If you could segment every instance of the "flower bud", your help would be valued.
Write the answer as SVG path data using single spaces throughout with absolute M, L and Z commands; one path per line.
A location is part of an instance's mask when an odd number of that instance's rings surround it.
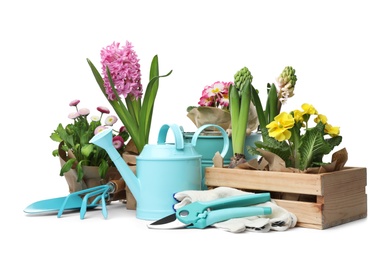
M 234 83 L 236 88 L 241 91 L 244 84 L 246 80 L 250 80 L 248 81 L 252 82 L 253 77 L 251 74 L 251 73 L 247 67 L 245 67 L 240 70 L 234 75 Z
M 276 80 L 279 86 L 280 90 L 278 97 L 279 99 L 282 104 L 286 102 L 288 98 L 294 96 L 294 90 L 297 79 L 297 78 L 295 74 L 295 69 L 294 69 L 290 66 L 286 66 L 280 75 Z
M 295 74 L 295 69 L 294 69 L 290 66 L 286 66 L 278 78 L 277 79 L 278 84 L 279 82 L 279 87 L 282 88 L 289 84 L 288 88 L 290 89 L 294 89 L 297 79 L 296 75 Z

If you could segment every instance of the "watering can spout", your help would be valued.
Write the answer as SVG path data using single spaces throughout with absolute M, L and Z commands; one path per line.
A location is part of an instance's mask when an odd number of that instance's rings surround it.
M 93 137 L 90 142 L 106 150 L 107 153 L 117 168 L 121 175 L 124 180 L 131 191 L 136 201 L 139 201 L 140 195 L 140 183 L 138 179 L 124 160 L 114 146 L 112 142 L 112 129 L 105 129 Z

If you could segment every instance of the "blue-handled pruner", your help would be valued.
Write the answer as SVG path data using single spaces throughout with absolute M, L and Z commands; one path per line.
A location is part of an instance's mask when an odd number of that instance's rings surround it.
M 165 229 L 188 228 L 197 228 L 202 229 L 215 223 L 234 218 L 237 218 L 253 216 L 268 215 L 272 213 L 271 207 L 265 207 L 257 206 L 255 205 L 270 201 L 270 193 L 258 193 L 256 194 L 248 194 L 229 197 L 203 202 L 198 201 L 189 204 L 176 210 L 176 212 L 168 216 L 149 224 L 148 227 L 154 229 Z

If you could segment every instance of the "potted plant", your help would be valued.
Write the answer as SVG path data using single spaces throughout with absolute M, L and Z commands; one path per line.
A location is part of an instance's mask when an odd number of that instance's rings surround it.
M 187 109 L 187 116 L 198 128 L 203 125 L 208 124 L 213 124 L 218 125 L 227 131 L 231 128 L 231 118 L 229 106 L 229 88 L 234 83 L 230 82 L 226 82 L 218 81 L 210 85 L 206 85 L 203 89 L 198 104 L 200 106 L 189 106 Z M 249 132 L 255 131 L 257 129 L 258 123 L 256 112 L 253 105 L 249 113 L 249 118 L 247 127 Z
M 209 124 L 217 125 L 224 129 L 231 137 L 232 129 L 232 124 L 229 101 L 229 89 L 233 83 L 231 82 L 226 82 L 218 81 L 210 85 L 206 85 L 203 89 L 198 104 L 200 106 L 189 106 L 187 109 L 187 116 L 194 124 L 198 128 L 204 125 Z M 207 139 L 207 143 L 209 143 L 212 148 L 209 152 L 211 157 L 215 155 L 216 148 L 222 148 L 223 144 L 221 134 L 222 133 L 211 127 L 205 129 L 200 138 L 200 143 L 202 139 Z M 248 114 L 248 118 L 246 126 L 246 139 L 248 144 L 256 140 L 258 140 L 259 136 L 256 132 L 258 125 L 258 121 L 255 107 L 251 104 Z M 192 132 L 185 132 L 185 138 L 189 140 L 192 138 Z M 211 139 L 220 139 L 220 144 L 210 144 Z M 229 156 L 228 161 L 232 155 L 233 156 L 231 140 L 230 141 L 230 148 L 228 154 Z M 247 156 L 251 156 L 248 152 Z
M 217 81 L 210 85 L 206 85 L 203 89 L 198 102 L 198 106 L 189 106 L 187 109 L 187 116 L 194 124 L 198 128 L 204 125 L 210 124 L 219 126 L 227 132 L 229 136 L 229 148 L 224 159 L 224 164 L 228 164 L 233 156 L 232 141 L 231 135 L 232 131 L 232 123 L 229 106 L 229 88 L 234 83 L 230 82 Z M 223 138 L 220 131 L 214 127 L 207 127 L 197 139 L 196 148 L 197 152 L 202 154 L 202 161 L 203 177 L 204 175 L 204 168 L 213 165 L 213 161 L 212 160 L 216 152 L 221 152 L 224 146 Z M 259 140 L 260 136 L 257 132 L 258 122 L 255 107 L 251 104 L 248 117 L 248 123 L 246 129 L 245 141 L 248 146 L 254 143 L 254 141 Z M 184 132 L 185 141 L 191 142 L 194 132 Z M 250 154 L 245 151 L 247 158 L 256 158 L 259 156 Z M 204 184 L 203 189 L 207 188 Z
M 324 156 L 328 154 L 337 146 L 342 142 L 342 136 L 340 136 L 340 127 L 331 125 L 325 115 L 318 112 L 313 105 L 306 103 L 301 105 L 302 110 L 294 110 L 289 113 L 282 112 L 275 116 L 273 121 L 266 125 L 266 134 L 263 140 L 255 142 L 255 146 L 251 150 L 252 152 L 260 155 L 264 155 L 264 151 L 268 151 L 274 154 L 280 158 L 285 166 L 302 171 L 307 171 L 314 167 L 327 167 L 329 171 L 330 166 L 330 162 L 323 162 Z M 345 165 L 334 165 L 336 170 L 340 169 Z M 312 126 L 313 122 L 316 125 Z
M 68 182 L 70 192 L 74 192 L 83 189 L 103 184 L 111 179 L 119 179 L 120 175 L 115 169 L 115 167 L 105 150 L 89 142 L 94 135 L 106 128 L 112 128 L 119 119 L 114 115 L 109 115 L 110 110 L 102 105 L 96 108 L 100 114 L 90 116 L 90 110 L 87 108 L 78 108 L 80 100 L 75 99 L 68 104 L 76 110 L 73 112 L 69 113 L 68 117 L 72 122 L 65 125 L 59 123 L 56 129 L 51 133 L 50 138 L 58 144 L 58 148 L 52 151 L 53 156 L 60 158 L 61 165 L 60 176 L 65 176 Z M 113 137 L 113 144 L 121 154 L 124 152 L 125 144 L 129 138 L 129 134 L 123 125 L 119 130 L 115 130 L 115 134 Z M 103 115 L 108 115 L 103 119 Z
M 159 84 L 159 79 L 170 75 L 172 70 L 164 75 L 160 75 L 159 68 L 158 55 L 154 56 L 150 65 L 149 80 L 145 90 L 144 91 L 141 79 L 141 70 L 137 53 L 135 51 L 131 42 L 127 41 L 125 45 L 120 46 L 120 43 L 114 42 L 101 50 L 101 74 L 97 69 L 91 60 L 87 59 L 88 64 L 101 91 L 112 107 L 127 130 L 130 136 L 130 140 L 126 145 L 126 151 L 121 155 L 135 174 L 136 172 L 136 158 L 142 151 L 145 145 L 149 143 L 149 137 L 154 108 L 154 103 L 158 92 Z M 126 205 L 127 209 L 136 209 L 136 202 L 129 188 L 126 185 L 126 197 L 127 201 Z
M 232 122 L 232 141 L 234 155 L 231 159 L 229 167 L 234 168 L 238 165 L 245 162 L 249 159 L 245 152 L 250 150 L 248 146 L 245 146 L 246 124 L 247 126 L 250 105 L 253 103 L 255 107 L 259 124 L 258 129 L 261 134 L 263 139 L 268 135 L 265 127 L 274 117 L 280 110 L 283 103 L 286 103 L 288 98 L 294 95 L 294 90 L 297 79 L 295 75 L 295 71 L 291 66 L 286 66 L 277 80 L 279 87 L 279 92 L 274 83 L 267 83 L 267 94 L 266 107 L 263 108 L 259 95 L 259 91 L 253 87 L 252 82 L 253 77 L 250 71 L 247 67 L 244 67 L 234 75 L 234 83 L 230 87 L 229 93 L 230 111 Z M 255 154 L 251 150 L 251 154 Z

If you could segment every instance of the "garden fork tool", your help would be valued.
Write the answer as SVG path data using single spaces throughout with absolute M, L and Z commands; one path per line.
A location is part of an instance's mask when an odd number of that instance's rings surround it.
M 68 196 L 49 199 L 38 201 L 31 204 L 23 210 L 25 213 L 34 214 L 54 212 L 58 212 L 56 217 L 60 218 L 64 212 L 71 211 L 80 210 L 80 219 L 84 219 L 86 213 L 88 209 L 92 209 L 97 207 L 101 207 L 104 218 L 107 219 L 108 215 L 107 208 L 107 202 L 110 201 L 113 194 L 118 192 L 124 189 L 126 184 L 122 178 L 118 180 L 112 180 L 106 184 L 85 189 L 75 192 L 69 194 Z

